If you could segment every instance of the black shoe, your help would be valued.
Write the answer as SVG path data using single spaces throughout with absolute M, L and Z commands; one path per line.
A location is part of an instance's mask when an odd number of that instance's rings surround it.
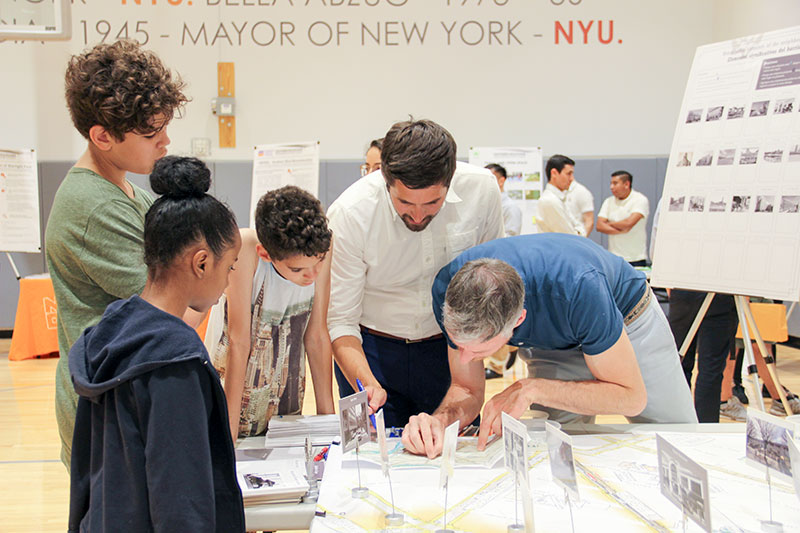
M 488 379 L 494 379 L 502 377 L 502 374 L 496 372 L 486 367 L 485 372 L 485 378 Z
M 742 404 L 746 405 L 749 403 L 745 391 L 744 387 L 741 385 L 734 385 L 732 389 L 732 394 L 737 397 L 737 398 Z
M 517 350 L 513 350 L 515 351 L 510 352 L 505 367 L 507 369 L 511 369 L 515 362 L 517 354 Z

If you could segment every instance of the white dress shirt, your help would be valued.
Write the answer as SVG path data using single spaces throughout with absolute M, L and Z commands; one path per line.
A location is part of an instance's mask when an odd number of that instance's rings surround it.
M 582 222 L 584 213 L 589 212 L 594 212 L 594 201 L 592 193 L 583 185 L 574 179 L 567 191 L 566 202 L 567 207 L 573 218 Z
M 537 226 L 541 232 L 549 232 L 573 234 L 585 236 L 585 228 L 581 222 L 573 218 L 567 207 L 566 202 L 567 191 L 562 191 L 549 182 L 546 186 L 538 204 Z
M 635 190 L 631 190 L 630 194 L 624 200 L 619 200 L 613 195 L 605 199 L 598 214 L 598 218 L 604 218 L 611 222 L 624 220 L 634 213 L 639 213 L 643 216 L 627 233 L 608 235 L 608 250 L 630 262 L 647 259 L 647 246 L 646 221 L 649 214 L 649 202 L 647 197 Z
M 520 207 L 509 197 L 507 192 L 503 191 L 501 194 L 501 202 L 503 214 L 503 222 L 506 236 L 515 236 L 520 234 L 522 222 L 522 213 Z
M 500 194 L 496 181 L 490 171 L 459 162 L 442 208 L 425 229 L 419 232 L 409 230 L 394 208 L 381 172 L 377 171 L 360 179 L 343 192 L 328 210 L 329 224 L 334 236 L 333 242 L 331 297 L 327 320 L 332 341 L 347 334 L 361 339 L 359 324 L 375 330 L 411 340 L 421 339 L 442 333 L 433 315 L 431 291 L 433 280 L 438 271 L 459 254 L 472 246 L 504 236 Z

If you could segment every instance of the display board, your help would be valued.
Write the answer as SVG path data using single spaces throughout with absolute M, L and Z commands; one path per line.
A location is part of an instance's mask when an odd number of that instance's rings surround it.
M 652 273 L 652 285 L 794 300 L 800 296 L 800 118 L 800 26 L 699 47 L 694 58 L 674 136 L 665 180 Z
M 488 164 L 493 163 L 503 166 L 507 172 L 507 177 L 504 187 L 505 192 L 520 208 L 522 212 L 522 221 L 521 234 L 529 234 L 537 232 L 536 218 L 537 214 L 537 205 L 543 189 L 542 173 L 543 159 L 541 147 L 472 147 L 469 151 L 469 163 L 476 166 L 484 167 Z
M 0 251 L 37 253 L 41 251 L 38 178 L 36 154 L 33 150 L 0 150 Z
M 253 160 L 253 170 L 250 218 L 250 227 L 255 227 L 254 218 L 255 211 L 258 201 L 263 194 L 286 185 L 294 185 L 303 189 L 318 197 L 319 179 L 319 144 L 315 142 L 283 143 L 281 144 L 261 145 L 254 147 Z
M 71 0 L 52 0 L 48 1 L 36 0 L 21 1 L 13 0 L 0 0 L 0 40 L 5 39 L 30 40 L 65 40 L 71 38 Z

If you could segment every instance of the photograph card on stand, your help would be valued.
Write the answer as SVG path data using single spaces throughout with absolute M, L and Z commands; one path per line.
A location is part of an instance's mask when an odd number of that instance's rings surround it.
M 548 421 L 546 424 L 546 439 L 551 470 L 553 481 L 558 485 L 568 490 L 575 499 L 579 498 L 575 466 L 573 457 L 572 438 Z
M 800 499 L 800 445 L 797 440 L 791 439 L 788 444 L 792 472 L 793 482 L 796 496 Z
M 763 472 L 762 466 L 767 466 L 775 477 L 787 482 L 791 482 L 792 470 L 792 464 L 789 457 L 789 441 L 794 438 L 795 425 L 780 418 L 762 412 L 756 409 L 749 408 L 747 412 L 746 441 L 746 461 Z
M 502 419 L 505 466 L 510 472 L 516 476 L 516 480 L 520 483 L 527 483 L 528 478 L 527 457 L 528 456 L 527 445 L 528 438 L 526 425 L 504 412 L 500 415 Z
M 362 391 L 346 397 L 339 400 L 339 412 L 342 437 L 342 451 L 345 453 L 360 446 L 370 442 L 370 437 L 368 416 L 367 391 Z
M 659 481 L 661 493 L 684 513 L 706 531 L 711 532 L 711 514 L 710 510 L 708 476 L 706 469 L 691 459 L 659 434 L 656 435 Z
M 459 421 L 455 421 L 446 428 L 444 434 L 439 484 L 440 488 L 444 488 L 447 484 L 448 480 L 454 473 L 456 449 L 458 438 Z

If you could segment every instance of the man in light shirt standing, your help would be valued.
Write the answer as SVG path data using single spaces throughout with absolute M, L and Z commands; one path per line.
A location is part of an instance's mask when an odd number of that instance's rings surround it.
M 585 236 L 589 236 L 594 227 L 594 199 L 592 193 L 583 185 L 574 179 L 567 190 L 566 201 L 567 208 L 574 220 L 582 222 L 585 232 Z
M 598 231 L 609 235 L 608 242 L 609 251 L 623 258 L 633 266 L 646 266 L 647 260 L 647 249 L 646 220 L 649 213 L 649 201 L 643 194 L 632 189 L 632 176 L 628 171 L 621 170 L 612 173 L 610 188 L 612 195 L 604 201 L 598 214 L 597 227 Z
M 383 406 L 387 426 L 402 426 L 417 412 L 433 412 L 444 397 L 451 381 L 447 345 L 433 315 L 431 287 L 437 271 L 469 247 L 504 236 L 500 193 L 488 170 L 456 162 L 456 144 L 449 132 L 430 120 L 396 123 L 385 136 L 381 157 L 381 171 L 370 174 L 351 185 L 331 206 L 328 212 L 329 225 L 333 232 L 332 282 L 328 322 L 336 364 L 335 370 L 341 396 L 351 394 L 360 380 L 367 392 L 371 412 Z
M 568 190 L 574 179 L 574 160 L 566 156 L 558 154 L 549 158 L 546 165 L 545 174 L 548 178 L 548 182 L 538 204 L 537 224 L 540 232 L 551 233 L 564 233 L 585 236 L 586 230 L 582 222 L 573 217 L 567 205 L 567 198 Z
M 502 206 L 504 227 L 506 236 L 514 236 L 519 235 L 521 231 L 522 217 L 521 209 L 514 202 L 504 190 L 504 185 L 507 178 L 507 172 L 505 168 L 498 164 L 490 163 L 485 168 L 489 169 L 496 179 L 501 193 L 501 202 Z

